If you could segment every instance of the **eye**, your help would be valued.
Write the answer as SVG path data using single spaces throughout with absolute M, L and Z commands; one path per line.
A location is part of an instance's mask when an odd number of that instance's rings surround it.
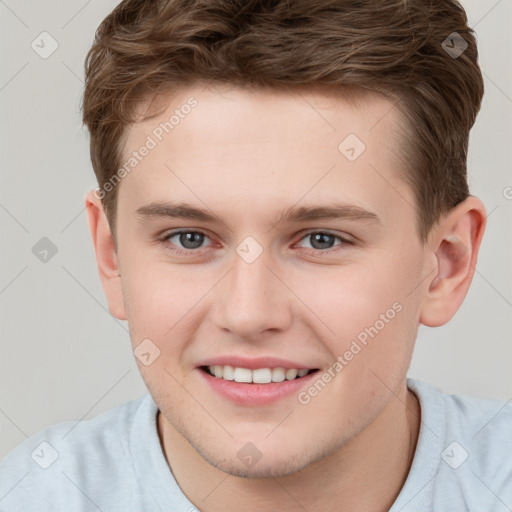
M 182 231 L 177 231 L 167 234 L 163 239 L 164 242 L 169 242 L 179 248 L 182 248 L 188 250 L 200 249 L 205 239 L 209 239 L 207 235 L 199 231 L 192 231 L 180 230 Z M 178 249 L 176 252 L 180 252 Z
M 351 242 L 338 235 L 333 234 L 328 232 L 320 231 L 314 231 L 306 234 L 301 240 L 302 241 L 309 241 L 312 249 L 317 250 L 323 251 L 342 245 L 346 244 L 350 244 Z M 340 243 L 334 244 L 337 239 Z M 298 246 L 304 247 L 300 242 Z
M 208 247 L 212 244 L 203 245 L 205 241 L 210 239 L 206 234 L 200 231 L 192 230 L 178 230 L 167 234 L 161 239 L 168 249 L 177 254 L 187 254 L 193 252 L 199 252 L 196 250 Z M 311 249 L 315 252 L 328 252 L 331 250 L 337 250 L 338 247 L 348 244 L 352 245 L 352 242 L 339 235 L 323 231 L 314 231 L 308 233 L 302 237 L 297 246 L 307 249 Z M 310 247 L 307 246 L 309 241 Z

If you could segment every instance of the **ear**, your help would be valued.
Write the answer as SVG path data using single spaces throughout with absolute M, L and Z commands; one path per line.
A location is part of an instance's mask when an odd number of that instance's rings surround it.
M 432 258 L 436 262 L 437 268 L 435 273 L 428 281 L 429 286 L 422 306 L 419 320 L 422 324 L 433 327 L 445 324 L 453 317 L 465 298 L 474 274 L 479 249 L 486 225 L 486 213 L 484 205 L 478 198 L 470 196 L 445 215 L 435 229 L 428 243 Z
M 121 279 L 119 269 L 118 260 L 110 227 L 103 206 L 102 201 L 95 195 L 94 191 L 90 191 L 86 194 L 85 201 L 90 231 L 95 251 L 99 274 L 103 289 L 107 299 L 109 310 L 112 315 L 120 320 L 127 320 L 122 290 Z

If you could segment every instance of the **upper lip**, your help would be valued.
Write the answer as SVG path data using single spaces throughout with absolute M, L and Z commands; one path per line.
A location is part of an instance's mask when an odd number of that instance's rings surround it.
M 246 368 L 251 370 L 263 368 L 276 368 L 280 367 L 286 369 L 314 369 L 319 368 L 311 365 L 274 357 L 266 356 L 251 358 L 230 355 L 228 356 L 219 356 L 207 359 L 198 364 L 198 367 L 207 366 L 224 366 L 228 365 L 234 367 Z

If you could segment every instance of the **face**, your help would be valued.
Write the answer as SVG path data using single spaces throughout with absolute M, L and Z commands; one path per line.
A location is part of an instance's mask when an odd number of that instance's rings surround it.
M 251 92 L 235 88 L 215 90 L 198 85 L 172 95 L 165 113 L 128 129 L 124 150 L 126 161 L 136 150 L 140 158 L 119 184 L 117 219 L 118 256 L 124 306 L 141 374 L 169 428 L 177 430 L 209 463 L 233 475 L 275 476 L 293 473 L 341 448 L 389 408 L 393 391 L 404 385 L 419 321 L 427 259 L 417 232 L 413 193 L 400 176 L 404 170 L 397 157 L 399 116 L 389 100 L 369 93 L 355 101 L 325 91 Z

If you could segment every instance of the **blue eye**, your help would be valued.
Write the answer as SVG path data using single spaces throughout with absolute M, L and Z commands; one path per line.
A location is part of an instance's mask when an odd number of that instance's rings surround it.
M 311 232 L 305 235 L 301 240 L 309 240 L 312 247 L 315 250 L 323 251 L 327 249 L 331 249 L 336 246 L 341 245 L 345 243 L 351 243 L 339 236 L 327 232 L 319 231 L 314 231 L 316 232 Z M 334 245 L 334 243 L 337 239 L 340 243 Z
M 197 231 L 176 231 L 165 236 L 164 241 L 168 241 L 176 245 L 180 246 L 184 249 L 189 250 L 199 249 L 207 237 L 204 233 Z M 178 237 L 176 238 L 180 245 L 179 245 L 172 241 L 172 239 Z
M 192 230 L 178 230 L 165 235 L 162 240 L 168 249 L 176 254 L 185 255 L 196 252 L 200 249 L 206 248 L 213 244 L 203 245 L 205 241 L 210 239 L 206 234 L 200 231 Z M 315 253 L 326 253 L 336 249 L 340 246 L 347 245 L 352 245 L 352 242 L 338 235 L 323 231 L 314 231 L 308 233 L 301 238 L 297 246 L 312 250 Z M 309 247 L 303 244 L 309 242 Z

